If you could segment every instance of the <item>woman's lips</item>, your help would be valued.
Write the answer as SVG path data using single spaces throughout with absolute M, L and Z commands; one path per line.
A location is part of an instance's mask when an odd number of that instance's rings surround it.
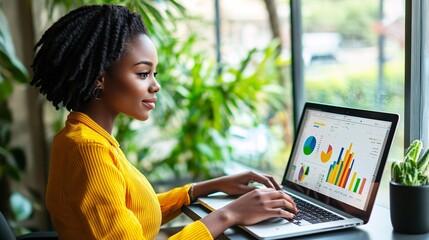
M 155 98 L 151 99 L 143 100 L 142 103 L 149 109 L 155 109 L 155 103 L 157 100 L 158 99 Z

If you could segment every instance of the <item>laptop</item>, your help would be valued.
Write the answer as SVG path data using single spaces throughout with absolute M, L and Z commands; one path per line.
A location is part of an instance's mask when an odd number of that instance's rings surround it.
M 369 220 L 383 172 L 399 119 L 399 114 L 359 109 L 307 102 L 304 106 L 290 155 L 281 184 L 284 191 L 293 197 L 300 211 L 293 220 L 278 218 L 269 219 L 250 226 L 238 226 L 258 239 L 279 239 L 353 227 L 366 224 Z M 213 194 L 215 195 L 197 199 L 203 206 L 212 211 L 221 208 L 235 199 L 224 194 Z

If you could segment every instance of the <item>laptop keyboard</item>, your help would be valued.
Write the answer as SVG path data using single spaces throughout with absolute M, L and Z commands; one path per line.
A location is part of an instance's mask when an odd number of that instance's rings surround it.
M 291 220 L 290 221 L 295 224 L 300 225 L 314 224 L 327 222 L 334 221 L 342 220 L 345 219 L 317 206 L 297 198 L 294 198 L 295 203 L 298 209 L 299 210 L 297 214 L 295 214 L 295 218 Z

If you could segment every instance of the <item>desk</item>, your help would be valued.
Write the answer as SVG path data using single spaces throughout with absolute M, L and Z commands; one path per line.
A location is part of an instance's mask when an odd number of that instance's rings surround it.
M 371 217 L 368 224 L 353 228 L 304 236 L 300 237 L 290 238 L 288 239 L 311 240 L 309 239 L 326 240 L 340 240 L 349 239 L 356 240 L 354 239 L 365 240 L 429 240 L 429 234 L 412 235 L 400 234 L 393 231 L 390 220 L 390 213 L 389 209 L 376 203 L 374 206 Z M 207 215 L 210 212 L 198 203 L 191 204 L 193 205 L 183 207 L 182 210 L 188 217 L 195 221 Z M 219 239 L 238 240 L 245 240 L 254 239 L 250 235 L 239 228 L 235 227 L 226 230 L 223 235 L 219 237 Z

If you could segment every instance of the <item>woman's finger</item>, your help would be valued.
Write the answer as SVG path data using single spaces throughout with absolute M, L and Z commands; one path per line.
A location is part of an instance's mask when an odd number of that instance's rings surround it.
M 286 210 L 291 213 L 294 214 L 297 212 L 295 206 L 290 202 L 284 199 L 274 199 L 276 200 L 271 200 L 271 201 L 267 203 L 267 207 L 275 209 L 280 208 Z
M 296 215 L 292 213 L 281 208 L 275 208 L 277 209 L 273 209 L 269 212 L 271 212 L 277 217 L 281 217 L 287 219 L 293 219 L 295 216 Z
M 263 175 L 258 174 L 254 172 L 249 173 L 251 174 L 250 178 L 250 182 L 256 182 L 260 183 L 264 185 L 268 188 L 278 189 L 276 187 L 271 180 L 267 177 Z
M 282 189 L 279 183 L 276 181 L 275 180 L 273 177 L 274 176 L 268 175 L 264 175 L 273 185 L 275 189 L 280 190 Z
M 273 191 L 269 193 L 266 193 L 270 195 L 271 200 L 279 200 L 287 202 L 287 206 L 284 207 L 286 207 L 290 210 L 294 212 L 297 212 L 298 210 L 295 203 L 293 199 L 290 195 L 288 195 L 281 190 L 276 190 L 278 191 Z

